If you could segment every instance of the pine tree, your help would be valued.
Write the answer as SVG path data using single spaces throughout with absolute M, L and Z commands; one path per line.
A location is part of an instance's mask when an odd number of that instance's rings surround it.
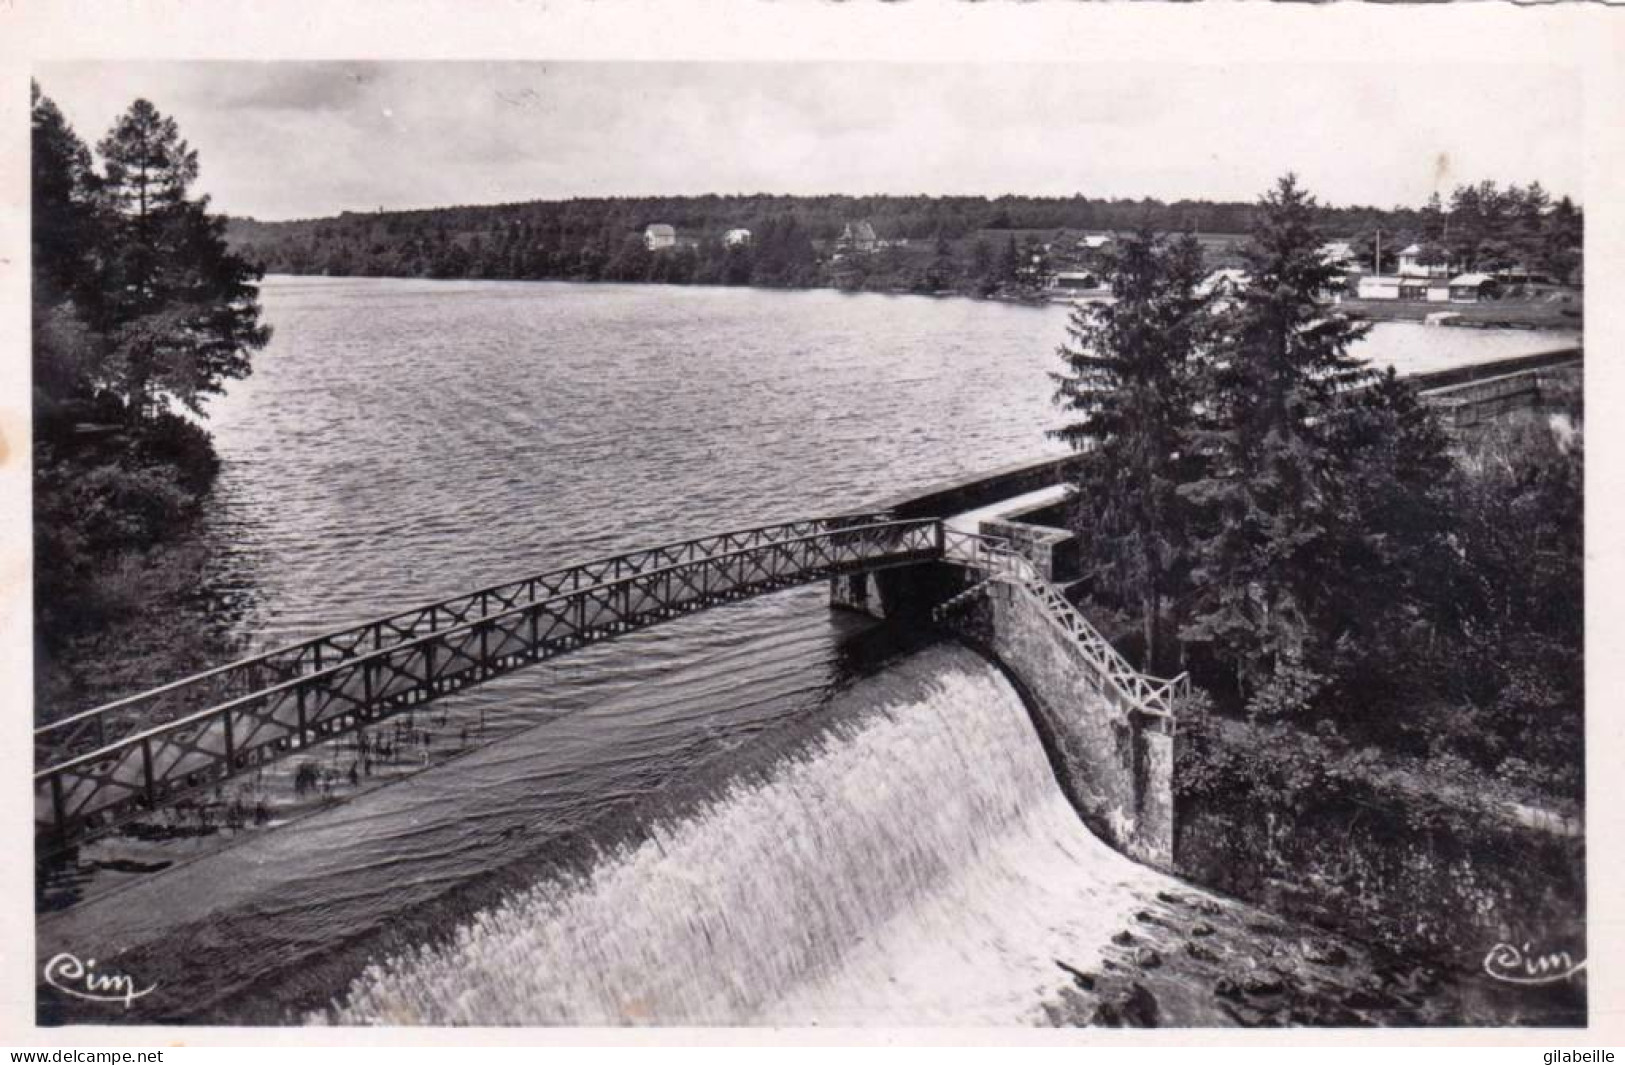
M 101 372 L 98 346 L 85 321 L 102 302 L 96 280 L 100 220 L 96 207 L 99 179 L 92 168 L 90 152 L 69 125 L 55 104 L 31 83 L 32 294 L 32 351 L 36 425 L 46 418 L 57 402 L 88 399 Z
M 96 203 L 99 181 L 92 168 L 90 151 L 77 136 L 52 100 L 43 95 L 37 83 L 31 83 L 31 132 L 32 252 L 36 275 L 49 289 L 46 298 L 84 298 L 91 286 L 87 284 L 96 231 Z
M 1189 444 L 1212 463 L 1184 492 L 1201 509 L 1203 525 L 1195 578 L 1205 596 L 1183 633 L 1186 639 L 1210 643 L 1236 664 L 1243 687 L 1276 675 L 1284 681 L 1301 663 L 1310 623 L 1330 593 L 1316 578 L 1331 536 L 1338 463 L 1333 443 L 1340 407 L 1371 375 L 1348 350 L 1366 329 L 1328 310 L 1321 296 L 1336 284 L 1338 271 L 1317 252 L 1322 239 L 1311 226 L 1316 201 L 1289 174 L 1263 199 L 1259 223 L 1243 256 L 1249 281 L 1223 316 L 1203 398 L 1207 423 L 1192 433 Z
M 260 324 L 257 285 L 262 273 L 227 248 L 224 218 L 208 212 L 208 198 L 190 199 L 187 194 L 198 173 L 197 155 L 180 136 L 173 120 L 162 116 L 149 101 L 137 100 L 97 147 L 105 163 L 101 194 L 109 217 L 107 273 L 101 284 L 109 297 L 100 326 L 110 338 L 115 379 L 132 417 L 138 419 L 172 401 L 199 412 L 203 397 L 223 391 L 225 381 L 248 375 L 250 353 L 266 344 L 270 329 Z
M 983 280 L 989 278 L 995 268 L 995 261 L 993 249 L 985 238 L 977 238 L 971 248 L 971 257 L 969 267 L 969 275 L 978 280 Z
M 1538 259 L 1542 269 L 1561 283 L 1583 283 L 1583 214 L 1568 196 L 1564 196 L 1557 201 L 1545 220 Z
M 1019 277 L 1021 265 L 1021 254 L 1015 237 L 1012 233 L 1008 238 L 1005 247 L 1001 253 L 998 264 L 998 277 L 1000 281 L 1008 283 L 1016 281 Z
M 1161 670 L 1167 663 L 1164 616 L 1169 604 L 1185 590 L 1189 572 L 1188 505 L 1177 486 L 1195 476 L 1195 455 L 1184 446 L 1196 414 L 1197 364 L 1209 340 L 1209 302 L 1196 292 L 1202 275 L 1202 252 L 1194 237 L 1168 242 L 1144 228 L 1107 258 L 1107 271 L 1116 300 L 1075 307 L 1069 326 L 1070 343 L 1059 350 L 1068 372 L 1055 374 L 1057 402 L 1081 416 L 1053 433 L 1078 450 L 1074 519 L 1097 589 L 1139 610 L 1144 641 L 1146 669 Z

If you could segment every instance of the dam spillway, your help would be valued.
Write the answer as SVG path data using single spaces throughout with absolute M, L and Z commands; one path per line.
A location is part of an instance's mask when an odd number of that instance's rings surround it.
M 1111 936 L 1171 880 L 1117 854 L 1092 836 L 1065 802 L 1018 695 L 996 670 L 962 650 L 935 649 L 844 693 L 829 728 L 801 749 L 727 787 L 680 819 L 650 824 L 643 839 L 604 854 L 585 874 L 545 881 L 469 919 L 440 945 L 376 963 L 354 982 L 331 1018 L 340 1022 L 460 1024 L 723 1024 L 1030 1023 L 1044 993 L 1067 982 L 1054 957 L 1083 968 L 1097 963 Z
M 469 916 L 437 941 L 375 961 L 310 1020 L 344 1024 L 527 1025 L 1027 1025 L 1117 1017 L 1105 989 L 1114 982 L 1150 1011 L 1135 1023 L 1229 1024 L 1239 1017 L 1212 993 L 1216 971 L 1230 964 L 1250 973 L 1265 956 L 1287 960 L 1306 941 L 1345 972 L 1304 978 L 1342 979 L 1361 948 L 1337 946 L 1127 859 L 1091 834 L 1066 801 L 1020 696 L 996 668 L 963 647 L 937 646 L 907 657 L 837 695 L 818 731 L 765 762 L 751 763 L 680 815 L 653 820 L 574 874 L 547 878 Z M 1260 969 L 1260 987 L 1280 983 L 1275 969 Z

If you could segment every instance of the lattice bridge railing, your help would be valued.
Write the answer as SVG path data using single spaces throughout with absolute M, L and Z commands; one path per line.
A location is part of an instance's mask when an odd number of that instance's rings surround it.
M 1190 678 L 1184 671 L 1172 679 L 1155 678 L 1137 671 L 1060 592 L 1002 538 L 945 529 L 943 559 L 962 565 L 985 578 L 936 608 L 936 616 L 943 619 L 961 603 L 985 591 L 989 581 L 1000 581 L 1033 598 L 1044 613 L 1074 642 L 1091 668 L 1094 687 L 1121 709 L 1155 719 L 1157 727 L 1172 733 L 1177 706 L 1191 695 Z
M 214 672 L 239 671 L 234 683 L 247 683 L 253 667 L 270 683 L 47 766 L 35 774 L 36 837 L 42 849 L 54 849 L 100 834 L 184 795 L 400 711 L 571 650 L 705 608 L 833 576 L 942 558 L 943 526 L 936 520 L 894 521 L 845 516 L 736 532 L 601 560 L 441 603 L 314 640 Z M 169 690 L 212 691 L 182 682 Z M 328 659 L 323 649 L 346 651 Z
M 261 653 L 41 726 L 34 733 L 36 765 L 103 748 L 156 722 L 178 719 L 196 712 L 377 651 L 525 605 L 654 569 L 698 561 L 726 553 L 797 539 L 847 525 L 871 525 L 887 520 L 883 514 L 864 513 L 804 520 L 728 532 L 608 557 L 557 569 L 409 609 Z

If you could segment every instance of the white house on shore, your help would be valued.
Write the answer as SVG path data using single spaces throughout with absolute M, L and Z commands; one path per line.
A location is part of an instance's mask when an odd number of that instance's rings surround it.
M 1358 298 L 1368 300 L 1401 300 L 1434 303 L 1470 303 L 1496 297 L 1499 287 L 1498 279 L 1488 274 L 1472 273 L 1449 278 L 1439 276 L 1363 275 L 1355 283 Z
M 749 246 L 752 240 L 752 234 L 750 230 L 745 228 L 735 228 L 725 231 L 723 238 L 724 247 L 744 247 Z
M 869 253 L 876 251 L 880 244 L 875 230 L 871 223 L 865 220 L 854 223 L 847 222 L 841 236 L 835 241 L 835 247 L 842 251 Z
M 1397 253 L 1397 272 L 1401 277 L 1447 278 L 1451 275 L 1448 263 L 1424 264 L 1420 261 L 1425 251 L 1420 244 L 1412 243 Z
M 1358 298 L 1366 300 L 1384 300 L 1400 298 L 1400 278 L 1396 276 L 1376 275 L 1364 275 L 1356 281 L 1356 294 Z
M 677 239 L 675 228 L 668 224 L 652 224 L 647 226 L 644 232 L 644 240 L 646 247 L 650 250 L 670 249 L 676 245 Z
M 1347 271 L 1356 271 L 1360 269 L 1359 259 L 1350 242 L 1342 241 L 1329 241 L 1322 244 L 1318 250 L 1323 263 Z
M 1450 282 L 1441 277 L 1406 275 L 1372 275 L 1361 275 L 1356 282 L 1356 298 L 1367 300 L 1403 300 L 1433 302 L 1447 302 L 1451 300 Z

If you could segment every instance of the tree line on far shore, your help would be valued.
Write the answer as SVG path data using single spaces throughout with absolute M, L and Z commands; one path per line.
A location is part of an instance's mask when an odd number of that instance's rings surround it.
M 1258 226 L 1243 251 L 1248 282 L 1231 292 L 1207 293 L 1200 283 L 1206 269 L 1197 242 L 1143 230 L 1118 245 L 1107 269 L 1118 300 L 1076 308 L 1056 379 L 1058 401 L 1072 418 L 1058 434 L 1077 448 L 1075 514 L 1093 609 L 1132 620 L 1142 668 L 1165 675 L 1187 667 L 1220 709 L 1275 736 L 1242 750 L 1206 743 L 1199 712 L 1182 721 L 1182 788 L 1200 788 L 1220 757 L 1239 761 L 1242 780 L 1279 782 L 1285 766 L 1303 770 L 1285 789 L 1308 787 L 1330 770 L 1293 733 L 1358 749 L 1431 758 L 1573 800 L 1583 788 L 1583 457 L 1578 386 L 1552 410 L 1453 440 L 1410 385 L 1355 358 L 1352 348 L 1369 327 L 1328 309 L 1319 296 L 1337 274 L 1321 253 L 1314 199 L 1289 176 L 1261 200 Z
M 1239 235 L 1253 230 L 1261 215 L 1257 204 L 1064 197 L 750 196 L 579 199 L 378 213 L 347 212 L 333 218 L 270 223 L 234 218 L 229 233 L 235 247 L 270 272 L 304 275 L 639 282 L 777 287 L 833 287 L 853 290 L 988 295 L 1033 287 L 1046 269 L 1088 266 L 1093 255 L 1077 247 L 1081 234 L 1151 230 Z M 1323 235 L 1349 239 L 1362 262 L 1392 270 L 1399 249 L 1420 242 L 1425 259 L 1483 271 L 1520 265 L 1563 281 L 1579 279 L 1583 214 L 1567 196 L 1554 200 L 1537 183 L 1522 187 L 1483 182 L 1458 187 L 1446 202 L 1436 196 L 1422 208 L 1311 207 L 1309 220 Z M 870 223 L 881 246 L 852 252 L 838 244 L 849 223 Z M 650 251 L 642 238 L 646 225 L 672 224 L 682 239 L 676 247 Z M 729 245 L 724 234 L 739 227 L 751 231 L 749 243 Z

